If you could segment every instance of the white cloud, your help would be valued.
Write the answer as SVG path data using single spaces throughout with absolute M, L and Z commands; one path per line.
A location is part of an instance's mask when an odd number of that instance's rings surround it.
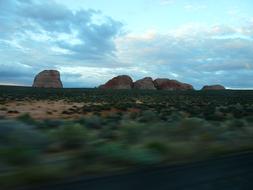
M 243 79 L 246 75 L 253 74 L 253 50 L 252 37 L 248 35 L 249 31 L 241 30 L 243 27 L 239 28 L 235 28 L 221 25 L 207 26 L 199 24 L 192 24 L 182 26 L 165 34 L 152 33 L 152 37 L 146 38 L 150 34 L 149 30 L 141 35 L 129 35 L 122 37 L 116 41 L 117 47 L 119 52 L 118 57 L 123 60 L 127 59 L 129 64 L 133 63 L 141 68 L 146 68 L 149 72 L 151 76 L 163 76 L 171 78 L 176 78 L 180 80 L 192 83 L 195 87 L 200 88 L 202 85 L 216 83 L 221 83 L 225 85 L 234 87 L 239 86 L 248 86 L 253 87 L 253 83 L 245 83 Z
M 198 3 L 194 4 L 186 4 L 184 7 L 185 10 L 190 11 L 196 11 L 203 10 L 207 9 L 207 5 L 202 4 Z
M 175 0 L 160 0 L 160 4 L 163 5 L 170 5 L 175 3 Z
M 216 24 L 211 26 L 203 23 L 188 23 L 162 34 L 152 28 L 140 35 L 131 33 L 122 34 L 122 24 L 112 18 L 104 17 L 101 13 L 91 10 L 81 10 L 73 12 L 68 8 L 50 1 L 28 1 L 15 0 L 5 1 L 0 1 L 1 10 L 0 15 L 0 62 L 0 83 L 14 83 L 31 84 L 36 73 L 44 69 L 59 69 L 62 74 L 63 81 L 66 87 L 88 87 L 97 86 L 116 75 L 123 74 L 131 75 L 136 80 L 146 76 L 175 78 L 184 82 L 192 83 L 197 88 L 205 84 L 220 83 L 230 87 L 253 87 L 252 79 L 253 73 L 253 20 L 248 19 L 245 25 L 229 26 Z M 206 9 L 204 5 L 190 4 L 184 8 L 190 10 L 199 9 Z M 159 1 L 167 5 L 175 2 L 170 0 Z

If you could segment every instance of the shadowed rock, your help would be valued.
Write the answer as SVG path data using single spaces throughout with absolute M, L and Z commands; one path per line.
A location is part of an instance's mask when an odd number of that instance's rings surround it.
M 202 90 L 225 90 L 225 87 L 221 85 L 211 85 L 209 86 L 207 85 L 203 87 Z
M 138 80 L 135 82 L 134 83 L 133 88 L 136 89 L 145 89 L 156 90 L 156 86 L 155 88 L 154 83 L 151 77 L 145 77 L 145 78 Z
M 154 81 L 155 87 L 159 90 L 192 90 L 194 89 L 192 85 L 186 83 L 182 83 L 176 80 L 172 80 L 164 78 L 161 79 L 159 78 Z
M 116 77 L 115 77 L 103 85 L 102 85 L 98 88 L 103 89 L 132 89 L 133 85 L 133 81 L 130 76 L 125 75 L 121 75 Z
M 60 75 L 59 71 L 55 70 L 45 70 L 36 75 L 36 76 L 34 80 L 33 87 L 38 88 L 63 88 L 62 81 L 61 83 Z

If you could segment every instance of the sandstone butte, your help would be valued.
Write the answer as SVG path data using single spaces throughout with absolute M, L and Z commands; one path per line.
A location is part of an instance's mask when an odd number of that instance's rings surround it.
M 34 81 L 32 86 L 36 88 L 63 88 L 63 86 L 60 77 L 60 72 L 56 70 L 44 70 L 35 76 Z
M 99 86 L 100 89 L 132 89 L 133 87 L 133 82 L 132 78 L 126 75 L 121 75 L 116 77 L 115 77 L 111 79 L 103 85 Z
M 193 86 L 189 84 L 180 82 L 175 80 L 166 79 L 166 78 L 161 79 L 157 79 L 153 81 L 151 77 L 146 77 L 135 82 L 134 83 L 130 76 L 125 75 L 121 75 L 111 79 L 103 85 L 99 86 L 100 89 L 147 89 L 170 90 L 194 90 Z
M 156 87 L 155 87 L 153 79 L 150 77 L 145 77 L 145 78 L 138 80 L 137 81 L 133 83 L 133 88 L 136 89 L 143 89 L 156 90 Z
M 166 78 L 159 78 L 154 80 L 150 77 L 146 77 L 142 79 L 138 80 L 134 82 L 133 81 L 131 77 L 127 75 L 120 75 L 111 79 L 107 82 L 104 84 L 99 86 L 100 89 L 131 89 L 156 90 L 194 90 L 193 86 L 191 84 L 183 83 L 179 81 Z M 60 76 L 60 72 L 56 70 L 44 70 L 36 75 L 33 83 L 33 87 L 38 88 L 63 88 L 63 87 Z M 225 90 L 225 87 L 217 84 L 218 85 L 211 85 L 209 86 L 207 85 L 202 88 L 202 90 Z
M 203 87 L 202 90 L 225 90 L 225 87 L 221 85 L 211 85 L 209 86 L 207 85 Z

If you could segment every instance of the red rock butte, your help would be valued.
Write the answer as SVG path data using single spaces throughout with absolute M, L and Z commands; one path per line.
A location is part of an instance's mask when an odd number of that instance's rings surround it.
M 33 87 L 38 88 L 63 88 L 63 86 L 60 77 L 60 72 L 56 70 L 45 70 L 36 75 L 33 83 Z
M 180 82 L 176 80 L 172 80 L 164 78 L 162 79 L 159 78 L 154 81 L 154 83 L 155 85 L 158 90 L 194 90 L 193 86 L 189 84 Z
M 221 85 L 211 85 L 209 86 L 207 85 L 203 87 L 202 90 L 225 90 L 225 87 Z
M 133 85 L 133 81 L 130 76 L 125 75 L 122 75 L 115 77 L 110 80 L 103 85 L 102 85 L 98 88 L 103 89 L 132 89 Z
M 137 81 L 133 83 L 133 88 L 136 89 L 143 89 L 156 90 L 156 87 L 155 87 L 153 79 L 150 77 L 145 77 L 145 78 L 138 80 Z
M 115 77 L 110 80 L 103 85 L 99 86 L 100 89 L 139 89 L 156 90 L 154 89 L 161 90 L 194 90 L 193 86 L 189 84 L 180 82 L 175 80 L 171 80 L 166 78 L 153 80 L 151 77 L 146 77 L 135 82 L 134 83 L 130 76 L 125 75 L 121 75 L 116 77 Z

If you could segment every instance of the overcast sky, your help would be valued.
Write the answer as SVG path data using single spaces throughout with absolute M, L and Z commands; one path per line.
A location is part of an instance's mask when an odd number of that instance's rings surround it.
M 56 69 L 60 71 L 64 87 L 94 87 L 119 74 L 128 74 L 135 80 L 148 76 L 155 78 L 164 77 L 190 83 L 197 89 L 207 84 L 221 84 L 229 88 L 253 88 L 253 0 L 137 0 L 21 0 L 0 0 L 0 84 L 31 85 L 35 74 L 46 69 Z

